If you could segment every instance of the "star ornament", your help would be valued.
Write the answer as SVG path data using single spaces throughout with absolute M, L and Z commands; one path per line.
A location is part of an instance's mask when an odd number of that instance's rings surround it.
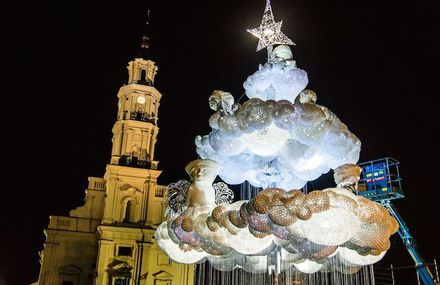
M 269 46 L 272 46 L 276 44 L 295 45 L 285 34 L 281 32 L 282 21 L 278 22 L 275 22 L 272 11 L 270 0 L 267 0 L 265 9 L 261 23 L 259 27 L 253 29 L 249 29 L 246 31 L 259 38 L 257 49 L 258 51 Z

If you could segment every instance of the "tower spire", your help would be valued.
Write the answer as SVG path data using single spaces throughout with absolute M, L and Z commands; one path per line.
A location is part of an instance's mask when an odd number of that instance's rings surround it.
M 150 55 L 150 41 L 149 34 L 150 14 L 150 9 L 148 9 L 147 14 L 144 30 L 141 41 L 140 45 L 140 49 L 138 53 L 138 57 L 145 59 L 149 59 Z

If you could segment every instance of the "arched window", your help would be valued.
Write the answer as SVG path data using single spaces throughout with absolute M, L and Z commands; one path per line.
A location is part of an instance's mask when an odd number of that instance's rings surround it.
M 124 215 L 123 221 L 124 223 L 128 223 L 131 222 L 131 217 L 134 209 L 133 208 L 133 202 L 132 200 L 128 200 L 125 204 Z
M 141 72 L 141 76 L 140 81 L 145 82 L 146 82 L 146 70 L 142 69 Z
M 132 165 L 136 166 L 138 162 L 139 152 L 137 145 L 135 145 L 132 147 L 131 156 L 131 165 Z

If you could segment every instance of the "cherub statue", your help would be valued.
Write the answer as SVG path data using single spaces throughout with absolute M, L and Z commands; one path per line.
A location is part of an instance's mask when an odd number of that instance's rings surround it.
M 209 99 L 209 104 L 211 109 L 220 113 L 220 114 L 231 115 L 237 110 L 238 106 L 238 105 L 234 103 L 234 98 L 231 94 L 231 93 L 219 90 L 214 90 Z
M 188 189 L 187 196 L 187 202 L 189 207 L 201 206 L 210 205 L 215 205 L 216 201 L 216 195 L 215 190 L 212 185 L 217 175 L 220 168 L 217 162 L 207 159 L 198 159 L 189 163 L 185 168 L 185 170 L 189 175 L 191 179 L 191 184 Z
M 285 65 L 296 67 L 296 63 L 293 59 L 293 55 L 291 50 L 289 46 L 285 45 L 279 45 L 270 53 L 269 62 L 271 63 L 284 62 Z
M 358 183 L 362 169 L 358 166 L 354 164 L 345 164 L 341 166 L 340 166 L 334 170 L 334 178 L 335 182 L 339 188 L 344 188 L 353 192 L 356 193 L 358 188 Z
M 198 159 L 189 163 L 185 169 L 191 178 L 191 182 L 184 180 L 180 180 L 174 183 L 169 184 L 166 189 L 166 194 L 168 205 L 166 215 L 170 217 L 182 214 L 188 207 L 205 206 L 215 206 L 216 204 L 227 203 L 232 203 L 234 199 L 234 192 L 223 182 L 213 183 L 216 177 L 220 167 L 216 161 L 205 159 Z

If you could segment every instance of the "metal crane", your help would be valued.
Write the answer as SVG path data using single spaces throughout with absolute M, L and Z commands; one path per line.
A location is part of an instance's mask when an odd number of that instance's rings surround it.
M 391 201 L 395 199 L 400 199 L 405 197 L 401 186 L 401 180 L 399 172 L 399 162 L 392 158 L 385 158 L 358 164 L 362 168 L 362 172 L 357 194 L 382 204 L 397 221 L 399 225 L 398 233 L 415 263 L 415 267 L 420 278 L 424 285 L 436 285 L 433 276 L 426 263 L 421 256 L 417 249 L 415 240 L 409 231 L 408 227 L 394 205 Z

